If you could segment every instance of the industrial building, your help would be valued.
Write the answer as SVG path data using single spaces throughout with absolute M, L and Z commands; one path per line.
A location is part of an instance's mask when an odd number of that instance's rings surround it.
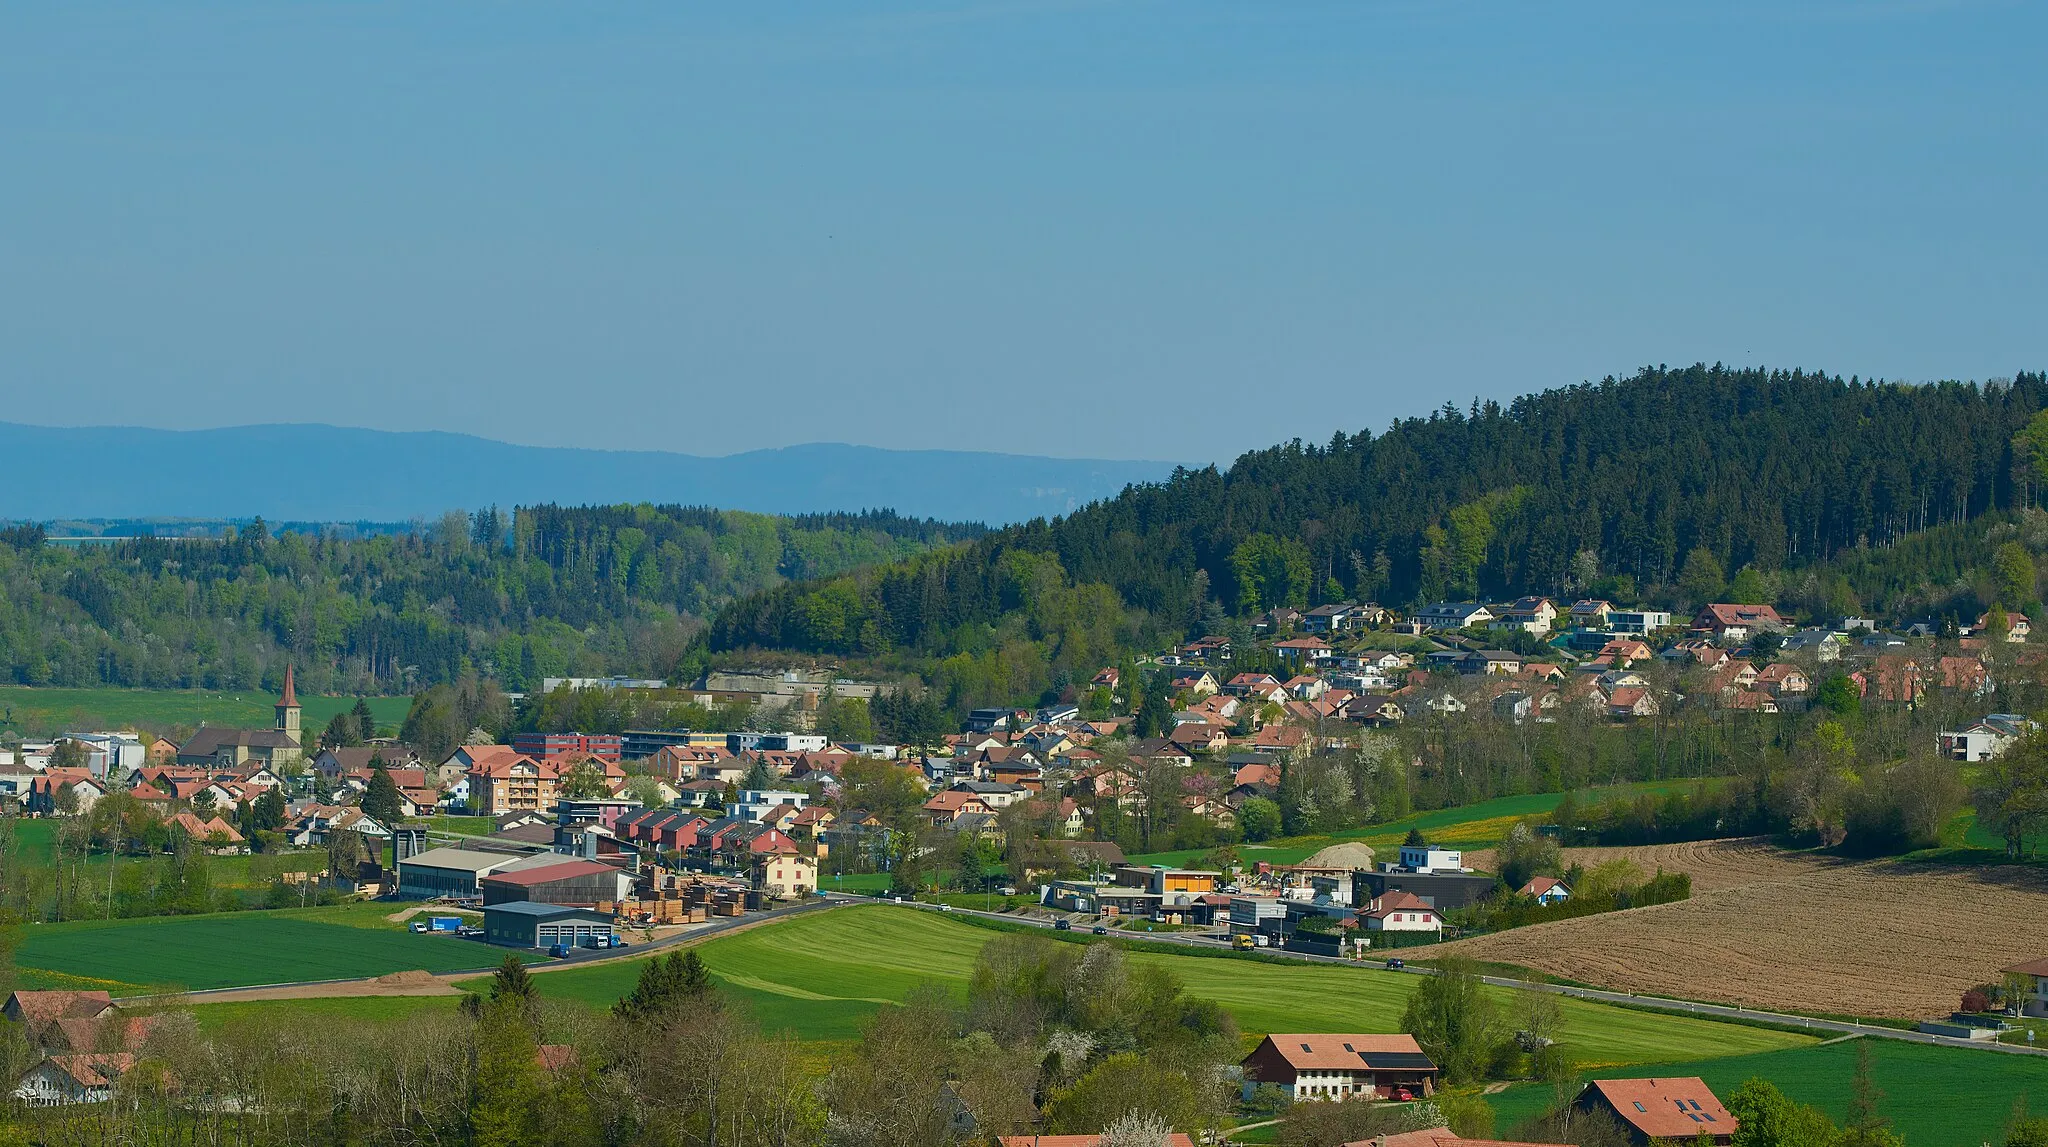
M 475 898 L 480 894 L 480 881 L 486 876 L 519 868 L 558 863 L 562 858 L 552 853 L 486 851 L 446 847 L 431 849 L 399 860 L 399 894 L 406 899 Z
M 585 908 L 525 901 L 486 905 L 484 912 L 485 938 L 489 943 L 512 947 L 545 948 L 559 943 L 575 947 L 594 937 L 607 944 L 617 935 L 612 917 Z
M 632 874 L 616 866 L 589 859 L 573 859 L 556 854 L 548 856 L 545 864 L 498 872 L 483 876 L 479 882 L 485 906 L 521 902 L 586 907 L 617 903 L 630 897 L 633 883 Z

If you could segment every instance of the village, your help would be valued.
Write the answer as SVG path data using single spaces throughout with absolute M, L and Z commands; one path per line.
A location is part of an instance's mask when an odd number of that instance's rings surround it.
M 1361 746 L 1405 723 L 1643 723 L 1692 706 L 1753 720 L 1802 711 L 1847 688 L 1860 703 L 1914 706 L 1935 695 L 1984 712 L 1939 732 L 1936 752 L 1961 762 L 1992 760 L 2034 728 L 2025 718 L 1989 711 L 1999 667 L 2034 664 L 2026 617 L 1992 613 L 1965 632 L 1887 634 L 1862 618 L 1795 630 L 1770 607 L 1710 603 L 1682 626 L 1664 612 L 1529 597 L 1503 604 L 1442 603 L 1400 618 L 1377 606 L 1343 604 L 1265 613 L 1244 645 L 1211 636 L 1160 653 L 1143 666 L 1169 716 L 1139 737 L 1145 714 L 1091 715 L 1146 687 L 1112 666 L 1049 705 L 977 709 L 935 745 L 841 744 L 810 732 L 654 730 L 514 734 L 507 743 L 469 743 L 434 761 L 387 737 L 347 747 L 309 744 L 289 668 L 271 729 L 202 728 L 182 745 L 120 733 L 82 733 L 16 748 L 1 778 L 22 816 L 80 821 L 110 798 L 124 809 L 104 847 L 236 856 L 254 848 L 327 851 L 322 869 L 297 875 L 299 890 L 418 903 L 421 943 L 473 943 L 577 961 L 687 939 L 693 928 L 855 895 L 918 900 L 948 912 L 973 900 L 934 894 L 941 883 L 1001 897 L 1016 918 L 1089 938 L 1166 928 L 1186 943 L 1403 969 L 1399 952 L 1455 935 L 1476 905 L 1522 905 L 1535 914 L 1588 910 L 1563 872 L 1535 873 L 1511 885 L 1415 832 L 1388 856 L 1363 843 L 1335 843 L 1294 863 L 1171 864 L 1130 861 L 1103 821 L 1152 817 L 1163 800 L 1204 839 L 1256 840 L 1291 767 Z M 45 1056 L 16 1083 L 23 1103 L 57 1105 L 106 1099 L 149 1035 L 148 1016 L 126 1017 L 105 992 L 17 992 L 6 1008 Z M 1239 1065 L 1245 1090 L 1274 1085 L 1292 1100 L 1428 1101 L 1440 1070 L 1410 1034 L 1270 1034 Z M 1629 1127 L 1634 1142 L 1680 1138 L 1729 1143 L 1735 1118 L 1699 1079 L 1639 1079 L 1589 1083 L 1579 1099 Z M 2048 959 L 2002 969 L 2012 988 L 1998 1002 L 2015 1021 L 2048 1015 Z M 753 705 L 779 696 L 786 728 L 843 681 L 748 695 Z M 1958 1012 L 1925 1030 L 1977 1040 L 2011 1025 Z M 1390 1144 L 1482 1143 L 1428 1127 L 1373 1140 Z M 1617 904 L 1643 906 L 1686 890 L 1642 886 Z M 565 688 L 648 688 L 664 683 L 590 680 Z

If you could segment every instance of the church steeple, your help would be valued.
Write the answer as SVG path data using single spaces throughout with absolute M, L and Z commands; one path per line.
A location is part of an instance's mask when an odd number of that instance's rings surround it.
M 293 668 L 288 662 L 281 696 L 275 707 L 275 728 L 290 735 L 295 741 L 301 738 L 301 708 L 296 698 Z

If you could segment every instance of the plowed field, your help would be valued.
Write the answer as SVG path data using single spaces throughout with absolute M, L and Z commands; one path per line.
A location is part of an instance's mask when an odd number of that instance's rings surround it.
M 1884 861 L 1844 861 L 1785 852 L 1761 841 L 1723 841 L 1637 848 L 1567 850 L 1567 864 L 1628 857 L 1652 873 L 1658 867 L 1692 874 L 1695 893 L 1690 901 L 1532 926 L 1428 949 L 1514 964 L 1617 990 L 1731 1002 L 1758 1007 L 1910 1019 L 1947 1014 L 1968 986 L 1998 980 L 2000 967 L 2048 954 L 2048 871 L 2018 866 L 1945 866 Z M 1467 862 L 1484 869 L 1489 858 L 1480 853 Z

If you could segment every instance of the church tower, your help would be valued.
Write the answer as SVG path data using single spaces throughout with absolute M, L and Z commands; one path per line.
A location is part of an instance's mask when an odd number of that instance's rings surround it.
M 296 742 L 301 742 L 301 708 L 296 698 L 293 671 L 293 667 L 288 663 L 286 671 L 282 694 L 275 707 L 275 729 L 287 734 Z

